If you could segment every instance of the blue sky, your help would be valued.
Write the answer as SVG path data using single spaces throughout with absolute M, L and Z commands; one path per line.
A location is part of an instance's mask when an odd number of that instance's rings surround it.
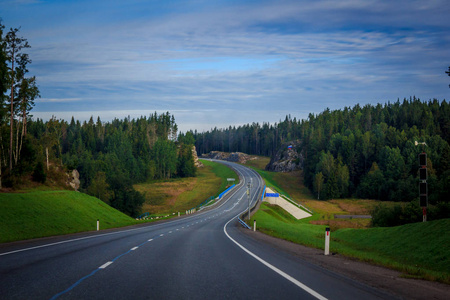
M 30 75 L 36 75 L 42 98 L 37 100 L 32 115 L 48 120 L 52 115 L 68 120 L 73 116 L 80 121 L 99 116 L 105 121 L 126 116 L 137 117 L 155 112 L 171 111 L 182 132 L 191 129 L 203 130 L 257 122 L 277 122 L 288 114 L 299 119 L 307 117 L 309 113 L 319 113 L 327 108 L 340 109 L 347 106 L 382 103 L 415 96 L 425 100 L 450 98 L 449 78 L 445 73 L 450 65 L 450 6 L 448 0 L 408 1 L 347 0 L 305 1 L 300 0 L 252 1 L 197 0 L 191 1 L 98 0 L 92 1 L 0 0 L 0 16 L 5 27 L 21 27 L 21 33 L 33 47 L 28 52 L 32 60 Z

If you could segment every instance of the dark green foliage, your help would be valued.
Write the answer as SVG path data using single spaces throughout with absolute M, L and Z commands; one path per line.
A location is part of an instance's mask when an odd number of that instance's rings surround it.
M 429 203 L 434 204 L 450 201 L 449 189 L 450 147 L 450 104 L 446 101 L 432 100 L 424 103 L 415 97 L 392 103 L 349 107 L 333 111 L 327 109 L 318 115 L 310 114 L 307 120 L 297 120 L 287 116 L 285 120 L 274 125 L 253 123 L 236 128 L 232 127 L 222 130 L 216 128 L 204 133 L 195 133 L 197 151 L 202 154 L 213 150 L 233 152 L 239 151 L 251 154 L 271 156 L 283 144 L 293 140 L 301 140 L 301 146 L 296 149 L 304 157 L 303 170 L 305 185 L 317 192 L 316 174 L 322 173 L 323 185 L 320 190 L 320 199 L 328 199 L 351 196 L 394 201 L 411 201 L 418 198 L 418 154 L 423 151 L 427 152 L 428 162 Z M 427 147 L 415 146 L 414 141 L 426 142 Z
M 122 174 L 118 173 L 110 176 L 109 180 L 109 184 L 112 196 L 111 196 L 109 201 L 111 206 L 132 217 L 137 217 L 141 213 L 140 209 L 145 200 L 144 196 L 133 188 L 131 180 L 127 177 Z
M 194 158 L 192 152 L 192 145 L 188 144 L 181 144 L 179 150 L 178 160 L 177 167 L 177 172 L 179 176 L 184 177 L 194 177 L 196 174 L 196 168 L 194 162 Z
M 23 140 L 23 144 L 20 150 L 20 157 L 12 172 L 3 172 L 3 184 L 13 187 L 20 181 L 20 176 L 32 175 L 34 181 L 45 183 L 46 175 L 42 161 L 50 160 L 50 167 L 63 164 L 69 170 L 77 169 L 80 175 L 80 190 L 97 197 L 132 217 L 138 214 L 144 200 L 143 195 L 134 190 L 133 184 L 156 179 L 167 179 L 175 177 L 195 176 L 196 170 L 193 163 L 192 146 L 195 142 L 192 132 L 182 136 L 182 142 L 175 141 L 177 128 L 174 117 L 167 113 L 161 115 L 155 114 L 137 119 L 127 118 L 123 120 L 114 119 L 111 123 L 102 123 L 99 117 L 95 123 L 92 117 L 88 122 L 81 123 L 72 119 L 70 123 L 54 118 L 46 122 L 39 119 L 28 121 L 28 134 Z M 0 126 L 0 133 L 5 137 L 2 141 L 7 141 L 7 126 Z M 3 157 L 6 152 L 0 153 Z M 3 164 L 4 171 L 7 165 Z
M 375 209 L 371 212 L 372 218 L 372 226 L 377 227 L 389 227 L 403 225 L 409 223 L 418 222 L 422 220 L 422 210 L 417 202 L 411 202 L 404 206 L 397 204 L 391 207 L 383 204 L 380 204 L 374 208 Z
M 39 161 L 36 165 L 33 172 L 32 176 L 34 181 L 41 183 L 45 183 L 47 176 L 44 169 L 44 165 L 43 163 Z
M 375 207 L 371 213 L 372 215 L 372 226 L 377 227 L 389 227 L 396 226 L 423 221 L 423 211 L 418 201 L 412 201 L 405 205 L 397 204 L 393 206 L 389 206 L 382 203 Z M 435 206 L 430 206 L 427 210 L 427 221 L 437 220 L 439 219 L 450 218 L 450 203 L 440 203 Z
M 14 170 L 14 171 L 17 175 L 21 175 L 29 173 L 33 171 L 36 159 L 36 151 L 35 147 L 31 138 L 25 138 L 23 142 L 22 148 L 20 153 L 21 157 L 18 161 L 18 162 Z

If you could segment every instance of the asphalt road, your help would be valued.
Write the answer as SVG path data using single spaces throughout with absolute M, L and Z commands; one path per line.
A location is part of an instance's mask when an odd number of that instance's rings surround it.
M 0 299 L 366 299 L 391 299 L 390 295 L 318 267 L 253 239 L 238 228 L 237 216 L 248 207 L 246 190 L 248 181 L 252 183 L 250 196 L 252 203 L 259 200 L 258 195 L 262 188 L 262 180 L 254 171 L 239 165 L 231 164 L 241 176 L 241 183 L 231 191 L 214 208 L 168 222 L 112 231 L 104 231 L 4 245 L 0 248 Z

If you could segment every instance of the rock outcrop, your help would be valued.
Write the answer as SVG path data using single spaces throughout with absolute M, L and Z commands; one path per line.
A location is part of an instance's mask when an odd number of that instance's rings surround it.
M 212 152 L 206 154 L 202 154 L 202 158 L 212 159 L 229 161 L 231 162 L 235 162 L 245 164 L 247 161 L 257 159 L 257 157 L 253 157 L 247 154 L 240 152 L 235 152 L 229 153 L 217 151 L 210 151 Z
M 196 147 L 194 146 L 192 146 L 192 154 L 194 159 L 194 163 L 195 167 L 199 168 L 204 166 L 199 160 L 197 154 Z
M 293 141 L 288 143 L 283 144 L 276 154 L 276 155 L 272 157 L 270 163 L 266 166 L 266 170 L 270 171 L 281 172 L 291 172 L 297 170 L 303 169 L 303 163 L 304 159 L 302 154 L 300 151 L 300 147 L 301 141 Z
M 68 182 L 71 187 L 76 191 L 78 191 L 79 187 L 80 187 L 79 172 L 75 169 L 71 171 L 73 172 L 69 172 L 68 177 Z

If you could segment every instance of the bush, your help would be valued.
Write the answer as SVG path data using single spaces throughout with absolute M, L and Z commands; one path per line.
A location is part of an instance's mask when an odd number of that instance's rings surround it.
M 376 206 L 372 211 L 372 227 L 389 227 L 402 225 L 410 223 L 421 222 L 423 219 L 423 212 L 418 201 L 413 201 L 407 204 L 397 204 L 393 206 L 388 206 L 382 203 Z M 427 221 L 450 218 L 450 203 L 442 202 L 434 206 L 430 206 L 427 210 Z
M 382 203 L 378 205 L 373 209 L 371 213 L 372 217 L 372 227 L 390 227 L 402 225 L 410 223 L 418 222 L 422 220 L 422 210 L 417 201 L 413 201 L 405 205 L 399 204 L 392 206 L 388 206 Z
M 428 211 L 427 216 L 430 220 L 436 220 L 441 219 L 450 218 L 450 203 L 446 202 L 441 202 L 434 206 L 430 207 Z
M 35 167 L 32 176 L 34 181 L 41 183 L 45 183 L 47 176 L 47 175 L 44 170 L 44 166 L 42 162 L 38 162 Z

